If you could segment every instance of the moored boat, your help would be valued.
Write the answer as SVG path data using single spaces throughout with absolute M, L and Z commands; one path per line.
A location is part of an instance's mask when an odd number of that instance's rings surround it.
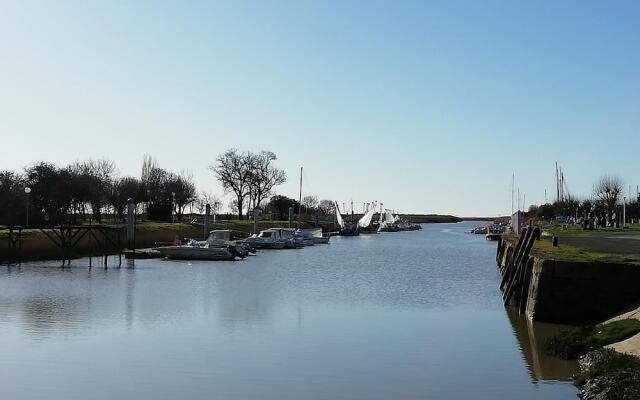
M 229 230 L 214 230 L 210 232 L 209 236 L 205 242 L 209 247 L 222 247 L 233 246 L 242 256 L 246 256 L 250 253 L 256 253 L 255 249 L 251 247 L 248 243 L 233 240 L 234 236 L 233 231 Z
M 155 249 L 164 257 L 172 259 L 187 260 L 208 260 L 212 261 L 225 260 L 230 261 L 234 260 L 238 257 L 245 258 L 240 253 L 235 246 L 230 245 L 225 247 L 221 247 L 209 246 L 208 244 L 202 245 L 193 239 L 189 244 L 185 245 L 169 246 L 162 246 Z
M 306 240 L 311 240 L 315 244 L 328 244 L 330 239 L 327 235 L 327 237 L 323 236 L 322 229 L 318 228 L 312 229 L 297 229 L 296 234 L 302 237 Z
M 272 228 L 261 231 L 258 235 L 253 235 L 243 241 L 256 249 L 272 249 L 295 248 L 296 246 L 295 241 L 291 238 L 284 237 L 281 228 Z
M 351 221 L 344 220 L 341 214 L 337 201 L 335 204 L 336 212 L 336 216 L 337 222 L 340 228 L 340 236 L 358 236 L 360 232 L 359 226 Z
M 500 240 L 504 232 L 504 227 L 495 224 L 493 225 L 487 225 L 486 230 L 485 239 L 491 241 L 495 241 Z

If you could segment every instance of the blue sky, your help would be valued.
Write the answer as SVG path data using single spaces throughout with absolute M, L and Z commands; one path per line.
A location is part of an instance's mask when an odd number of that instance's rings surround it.
M 6 2 L 0 14 L 0 131 L 2 151 L 0 169 L 16 169 L 40 159 L 61 164 L 89 157 L 107 157 L 117 162 L 121 175 L 138 175 L 144 152 L 156 156 L 163 168 L 192 170 L 200 189 L 223 194 L 207 167 L 226 148 L 275 151 L 290 180 L 277 191 L 296 198 L 299 167 L 305 166 L 305 193 L 342 201 L 381 201 L 398 211 L 471 215 L 496 215 L 510 212 L 512 172 L 528 204 L 544 202 L 544 190 L 554 191 L 555 162 L 562 164 L 571 193 L 588 196 L 594 181 L 605 172 L 619 174 L 628 185 L 640 185 L 640 3 L 632 1 L 600 2 L 576 1 L 479 1 L 405 2 L 377 1 L 269 2 L 78 2 Z

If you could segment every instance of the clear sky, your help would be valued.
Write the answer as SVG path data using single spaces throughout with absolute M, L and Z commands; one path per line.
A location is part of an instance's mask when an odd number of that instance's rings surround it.
M 472 1 L 330 1 L 180 2 L 7 1 L 0 4 L 0 169 L 18 169 L 38 159 L 61 164 L 89 157 L 108 157 L 116 162 L 122 175 L 138 175 L 144 152 L 156 156 L 164 168 L 192 170 L 199 188 L 222 195 L 222 190 L 207 168 L 218 154 L 231 147 L 248 150 L 270 149 L 279 155 L 278 165 L 286 170 L 290 180 L 277 191 L 297 198 L 299 166 L 305 166 L 305 193 L 342 201 L 381 201 L 398 211 L 471 215 L 507 214 L 510 210 L 512 172 L 528 204 L 544 202 L 544 190 L 555 191 L 555 160 L 565 168 L 567 185 L 574 195 L 588 195 L 595 180 L 604 173 L 616 173 L 635 189 L 640 180 L 640 1 Z

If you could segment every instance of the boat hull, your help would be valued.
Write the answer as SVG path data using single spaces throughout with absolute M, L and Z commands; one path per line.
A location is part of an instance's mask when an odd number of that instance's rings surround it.
M 169 259 L 184 260 L 197 260 L 220 261 L 234 261 L 237 255 L 223 248 L 204 248 L 185 246 L 172 246 L 170 247 L 163 247 L 157 248 L 161 255 Z
M 244 243 L 246 243 L 252 247 L 258 249 L 281 249 L 285 248 L 286 243 L 283 241 L 282 242 L 278 241 L 248 241 L 248 240 Z

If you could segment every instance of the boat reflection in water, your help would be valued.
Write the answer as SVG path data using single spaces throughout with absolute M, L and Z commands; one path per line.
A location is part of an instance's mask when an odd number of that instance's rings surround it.
M 525 360 L 532 379 L 535 382 L 543 380 L 548 381 L 571 381 L 573 375 L 578 372 L 578 366 L 577 361 L 567 360 L 552 356 L 546 353 L 545 348 L 546 344 L 551 337 L 566 327 L 561 325 L 537 322 L 532 322 L 524 315 L 519 314 L 517 308 L 507 306 L 506 311 L 519 345 L 521 351 Z

